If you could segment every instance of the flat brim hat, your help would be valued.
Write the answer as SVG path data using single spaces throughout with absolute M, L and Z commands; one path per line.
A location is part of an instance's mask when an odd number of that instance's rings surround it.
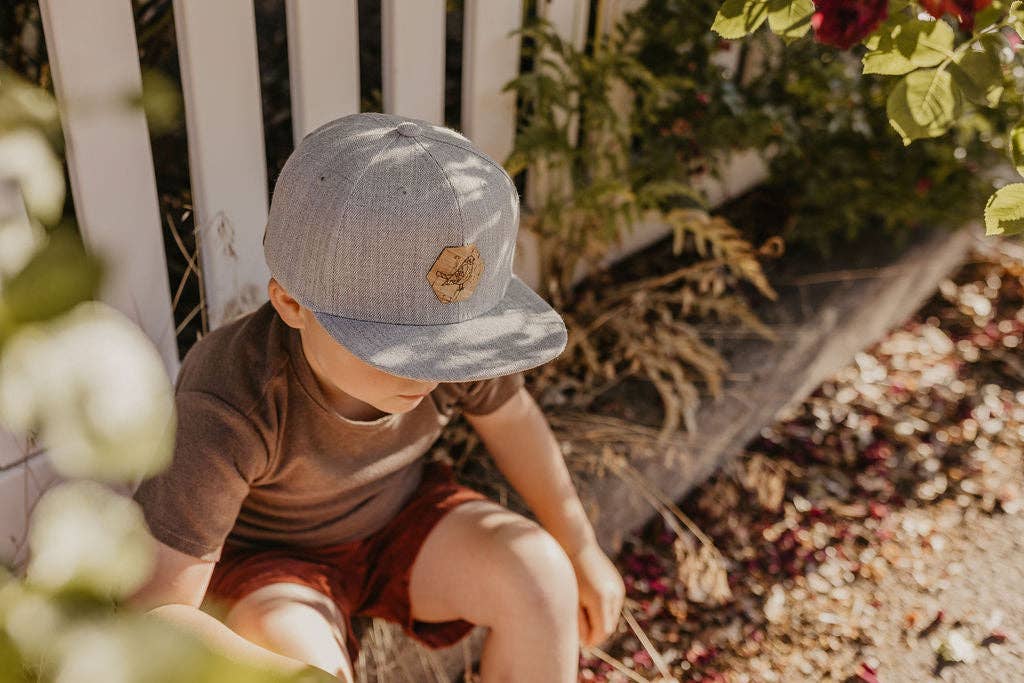
M 453 382 L 485 379 L 532 368 L 556 358 L 566 346 L 567 334 L 562 317 L 512 271 L 519 221 L 519 194 L 504 168 L 457 131 L 420 119 L 372 112 L 348 115 L 325 124 L 305 136 L 287 160 L 275 184 L 263 243 L 270 274 L 300 303 L 310 310 L 329 334 L 359 359 L 390 374 L 426 381 Z

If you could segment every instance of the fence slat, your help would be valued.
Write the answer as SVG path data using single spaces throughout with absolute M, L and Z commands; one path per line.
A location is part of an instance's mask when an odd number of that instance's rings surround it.
M 521 37 L 507 35 L 512 31 L 521 27 L 523 19 L 523 0 L 509 0 L 496 4 L 478 0 L 467 0 L 464 14 L 462 76 L 461 129 L 482 150 L 500 162 L 504 162 L 513 149 L 516 131 L 516 92 L 502 92 L 502 87 L 519 73 Z M 515 272 L 529 284 L 537 286 L 537 269 L 535 265 L 535 247 L 529 234 L 522 231 L 517 241 L 517 253 L 513 264 Z
M 251 0 L 174 0 L 174 14 L 185 106 L 192 191 L 210 330 L 250 311 L 266 301 L 269 272 L 261 249 L 268 209 L 267 177 L 253 5 Z
M 518 75 L 520 56 L 520 37 L 507 35 L 522 25 L 523 7 L 522 0 L 506 0 L 500 3 L 491 3 L 484 0 L 467 0 L 465 6 L 463 37 L 461 121 L 462 131 L 481 149 L 499 162 L 505 162 L 513 147 L 516 121 L 516 92 L 502 92 L 503 86 Z
M 293 135 L 296 146 L 307 133 L 335 118 L 360 111 L 359 44 L 357 7 L 355 0 L 287 0 L 286 6 Z
M 382 40 L 382 91 L 384 112 L 424 119 L 441 125 L 444 121 L 445 21 L 446 15 L 445 0 L 383 0 L 381 10 Z
M 550 0 L 538 3 L 538 15 L 550 21 L 559 35 L 563 40 L 567 41 L 577 50 L 582 50 L 586 42 L 590 0 Z M 569 139 L 575 143 L 577 135 L 578 121 L 578 115 L 574 113 L 569 119 Z M 574 93 L 570 99 L 570 110 L 574 110 L 579 97 Z M 562 63 L 560 57 L 552 53 L 547 53 L 543 56 L 550 57 L 558 63 Z M 564 117 L 564 112 L 558 111 L 556 115 Z
M 83 3 L 76 0 L 41 0 L 40 8 L 47 49 L 66 142 L 66 155 L 78 225 L 86 244 L 110 265 L 100 298 L 133 319 L 156 345 L 164 360 L 169 377 L 176 377 L 179 362 L 153 163 L 146 120 L 142 110 L 118 104 L 119 99 L 141 93 L 141 75 L 130 3 L 108 1 Z
M 551 22 L 558 35 L 578 50 L 582 50 L 586 41 L 586 32 L 589 14 L 589 0 L 550 0 L 538 3 L 538 16 Z M 570 180 L 567 168 L 551 169 L 542 161 L 530 166 L 526 173 L 526 189 L 523 203 L 529 208 L 537 208 L 559 188 L 564 188 L 559 193 L 565 192 Z M 536 286 L 540 283 L 541 275 L 539 258 L 540 248 L 535 234 L 523 230 L 519 236 L 515 270 L 529 284 Z M 578 114 L 573 113 L 568 121 L 568 138 L 575 143 L 578 127 Z M 561 57 L 550 50 L 542 50 L 536 57 L 536 61 L 546 58 L 561 64 Z M 574 94 L 569 99 L 570 111 L 574 110 L 579 97 Z M 565 112 L 559 111 L 555 113 L 559 124 L 565 123 Z

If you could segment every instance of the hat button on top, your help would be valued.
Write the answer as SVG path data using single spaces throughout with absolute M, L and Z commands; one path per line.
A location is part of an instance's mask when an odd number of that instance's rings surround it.
M 397 132 L 401 135 L 409 137 L 415 136 L 421 132 L 421 128 L 417 123 L 410 121 L 403 121 L 397 125 Z

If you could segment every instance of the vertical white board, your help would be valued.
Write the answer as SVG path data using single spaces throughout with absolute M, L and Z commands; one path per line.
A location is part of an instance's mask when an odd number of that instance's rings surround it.
M 143 111 L 120 104 L 125 97 L 141 94 L 141 76 L 131 4 L 109 0 L 85 3 L 77 0 L 40 0 L 43 27 L 66 144 L 66 154 L 77 221 L 85 243 L 109 263 L 106 279 L 100 298 L 134 320 L 156 345 L 164 360 L 169 377 L 176 377 L 179 362 L 155 178 L 147 124 Z
M 513 147 L 516 121 L 516 94 L 512 91 L 502 92 L 503 86 L 518 75 L 520 56 L 520 35 L 508 36 L 510 32 L 520 28 L 522 23 L 523 5 L 522 0 L 505 0 L 497 4 L 486 0 L 466 0 L 465 7 L 463 35 L 461 121 L 462 132 L 473 141 L 475 145 L 499 162 L 505 162 Z
M 590 0 L 543 0 L 537 6 L 538 16 L 551 22 L 559 36 L 581 51 L 585 44 Z M 527 210 L 542 205 L 546 197 L 556 192 L 561 194 L 570 182 L 567 169 L 550 170 L 544 162 L 531 165 L 526 173 L 526 190 L 524 200 Z M 519 238 L 516 259 L 517 271 L 527 283 L 536 286 L 540 283 L 539 248 L 536 237 L 533 233 L 522 231 Z M 568 120 L 569 139 L 575 144 L 579 117 L 574 113 Z M 545 49 L 535 57 L 537 62 L 546 57 L 559 64 L 561 57 Z M 565 124 L 565 113 L 560 111 L 555 113 L 561 124 Z M 574 94 L 569 100 L 571 110 L 575 107 L 577 98 Z
M 569 43 L 577 50 L 582 50 L 586 43 L 590 0 L 542 0 L 538 2 L 537 11 L 539 16 L 550 21 L 561 38 Z M 569 118 L 569 139 L 575 143 L 577 135 L 578 116 L 574 115 Z M 560 57 L 550 53 L 545 55 L 560 63 Z M 576 105 L 577 99 L 575 95 L 569 100 L 572 105 Z
M 293 138 L 296 145 L 308 133 L 328 121 L 360 110 L 359 44 L 357 5 L 354 0 L 287 0 L 286 9 Z
M 261 244 L 268 212 L 267 176 L 253 4 L 251 0 L 174 0 L 174 14 L 186 115 L 190 171 L 205 298 L 211 329 L 251 311 L 267 300 L 268 271 Z
M 382 0 L 381 13 L 382 41 L 382 91 L 384 112 L 424 119 L 440 125 L 444 122 L 445 23 L 446 11 L 445 0 Z
M 464 14 L 462 48 L 461 129 L 473 141 L 475 145 L 500 163 L 505 161 L 513 148 L 516 130 L 516 93 L 512 91 L 502 92 L 503 86 L 518 75 L 520 56 L 521 37 L 507 35 L 522 26 L 523 0 L 507 0 L 497 3 L 480 0 L 466 0 Z M 521 247 L 513 261 L 514 271 L 529 284 L 536 284 L 536 275 L 528 269 L 529 259 L 521 258 Z

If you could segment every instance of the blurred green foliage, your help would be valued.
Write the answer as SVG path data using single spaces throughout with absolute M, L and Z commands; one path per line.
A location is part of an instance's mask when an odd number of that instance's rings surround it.
M 51 232 L 46 243 L 17 274 L 3 283 L 3 295 L 0 299 L 0 344 L 21 325 L 48 320 L 68 311 L 79 303 L 95 298 L 99 290 L 104 270 L 99 256 L 86 251 L 76 230 L 67 223 Z
M 799 221 L 838 222 L 846 236 L 856 234 L 855 219 L 865 216 L 888 235 L 902 235 L 894 229 L 916 220 L 951 224 L 983 213 L 987 235 L 1014 234 L 1024 230 L 1024 182 L 1002 186 L 1006 179 L 989 177 L 987 187 L 977 171 L 998 163 L 994 151 L 1015 160 L 1021 155 L 1014 147 L 1024 139 L 1024 122 L 1021 117 L 1024 71 L 1020 48 L 1024 26 L 1024 1 L 986 0 L 973 3 L 933 3 L 893 0 L 863 6 L 863 17 L 837 3 L 812 5 L 806 0 L 728 0 L 718 3 L 712 30 L 724 38 L 745 38 L 742 49 L 766 45 L 766 40 L 787 46 L 767 73 L 769 82 L 785 72 L 784 93 L 807 93 L 807 88 L 790 88 L 804 79 L 827 76 L 827 105 L 848 106 L 825 119 L 820 107 L 801 130 L 811 133 L 809 153 L 793 155 L 802 165 L 781 159 L 774 176 L 810 169 L 811 191 L 824 198 L 798 205 Z M 850 169 L 861 180 L 853 198 L 834 211 L 841 189 L 831 178 Z M 793 35 L 771 20 L 773 11 L 807 18 Z M 856 128 L 832 122 L 849 112 L 861 115 Z M 816 69 L 822 62 L 842 64 L 842 72 Z M 983 188 L 988 196 L 982 212 L 975 193 Z M 864 148 L 845 155 L 846 145 L 860 142 Z M 820 42 L 853 49 L 840 53 Z M 891 143 L 895 131 L 901 144 Z M 951 152 L 962 168 L 949 160 Z M 758 30 L 766 22 L 771 31 Z M 974 178 L 964 177 L 964 167 Z
M 977 171 L 996 161 L 1010 118 L 1020 113 L 1014 105 L 998 110 L 980 108 L 965 116 L 957 133 L 905 146 L 887 121 L 886 102 L 889 86 L 884 76 L 861 73 L 860 52 L 842 53 L 804 38 L 784 46 L 779 38 L 764 29 L 740 42 L 729 42 L 708 30 L 722 4 L 720 0 L 651 0 L 626 18 L 625 26 L 636 38 L 634 55 L 660 78 L 670 77 L 682 85 L 679 98 L 659 110 L 650 125 L 637 127 L 636 158 L 653 176 L 678 175 L 680 170 L 716 172 L 715 156 L 730 149 L 747 148 L 770 151 L 770 176 L 764 189 L 783 206 L 784 223 L 758 232 L 781 235 L 789 244 L 801 244 L 827 255 L 866 232 L 884 237 L 878 248 L 899 247 L 912 228 L 924 225 L 955 227 L 980 214 L 993 183 Z M 722 69 L 731 60 L 737 68 Z

